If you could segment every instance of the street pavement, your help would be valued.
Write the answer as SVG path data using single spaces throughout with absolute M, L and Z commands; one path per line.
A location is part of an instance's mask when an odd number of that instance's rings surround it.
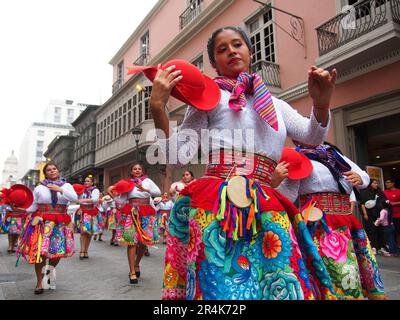
M 15 254 L 7 254 L 7 235 L 0 235 L 0 299 L 39 300 L 157 300 L 161 300 L 161 293 L 165 245 L 159 244 L 150 247 L 150 257 L 143 256 L 141 263 L 141 274 L 138 284 L 130 285 L 128 277 L 129 269 L 126 251 L 126 247 L 120 246 L 110 246 L 109 242 L 111 234 L 106 232 L 102 242 L 92 240 L 89 249 L 89 259 L 79 260 L 79 234 L 75 234 L 75 254 L 70 258 L 62 259 L 56 269 L 56 290 L 46 290 L 42 295 L 35 295 L 34 290 L 36 283 L 36 278 L 33 265 L 29 265 L 21 256 L 18 268 L 14 266 L 16 261 Z
M 103 237 L 104 242 L 92 241 L 89 250 L 89 259 L 79 260 L 79 234 L 75 234 L 76 253 L 72 258 L 62 259 L 56 269 L 57 281 L 57 290 L 47 290 L 41 295 L 35 295 L 34 290 L 36 279 L 33 266 L 28 264 L 21 258 L 19 266 L 15 267 L 15 254 L 7 254 L 7 235 L 0 235 L 0 300 L 160 300 L 162 282 L 165 245 L 158 244 L 150 248 L 150 256 L 142 258 L 141 267 L 141 276 L 138 284 L 133 285 L 129 284 L 128 275 L 129 271 L 125 247 L 121 246 L 117 247 L 109 245 L 110 235 L 107 231 Z M 390 300 L 400 300 L 400 257 L 388 257 L 378 256 L 378 262 L 387 294 Z

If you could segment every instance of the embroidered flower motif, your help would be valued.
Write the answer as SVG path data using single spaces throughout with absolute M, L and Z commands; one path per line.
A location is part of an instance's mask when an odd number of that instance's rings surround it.
M 374 268 L 374 282 L 375 286 L 378 291 L 383 293 L 384 291 L 384 286 L 381 278 L 379 269 L 377 268 L 378 267 Z
M 260 286 L 263 288 L 263 300 L 304 300 L 304 295 L 301 286 L 297 277 L 293 274 L 286 273 L 282 271 L 277 271 L 277 272 L 265 274 L 264 278 Z
M 291 242 L 290 238 L 288 234 L 279 224 L 273 223 L 269 223 L 268 225 L 264 225 L 263 228 L 265 232 L 259 235 L 254 246 L 252 246 L 252 250 L 256 252 L 253 253 L 260 259 L 261 265 L 260 267 L 264 267 L 269 273 L 278 269 L 282 269 L 286 266 L 290 264 L 291 248 L 292 250 Z
M 225 244 L 226 242 L 225 233 L 222 232 L 219 222 L 215 220 L 208 225 L 204 231 L 203 236 L 203 242 L 205 246 L 204 252 L 208 260 L 212 263 L 219 267 L 223 267 L 225 264 Z
M 201 237 L 201 233 L 200 228 L 198 224 L 195 219 L 190 219 L 189 226 L 189 241 L 187 249 L 188 251 L 187 255 L 189 264 L 190 263 L 195 261 L 198 255 L 199 249 L 200 251 Z
M 196 292 L 196 280 L 195 271 L 190 268 L 188 268 L 187 276 L 187 280 L 186 299 L 189 300 L 193 300 Z
M 226 299 L 225 296 L 227 289 L 225 283 L 225 277 L 222 271 L 215 264 L 211 263 L 210 264 L 207 260 L 203 260 L 200 264 L 200 269 L 198 272 L 200 288 L 203 294 L 203 298 L 206 300 L 217 300 Z
M 172 288 L 176 286 L 178 282 L 179 275 L 177 271 L 172 267 L 170 263 L 167 263 L 165 267 L 164 274 L 164 288 Z
M 320 247 L 324 255 L 335 260 L 335 262 L 342 263 L 346 261 L 347 259 L 348 244 L 349 240 L 345 235 L 341 233 L 330 229 L 331 230 L 330 234 L 325 233 L 320 242 Z
M 181 276 L 186 276 L 187 262 L 187 246 L 183 243 L 176 237 L 169 235 L 167 241 L 166 262 L 170 262 L 171 266 L 177 270 Z
M 360 281 L 359 274 L 354 265 L 346 264 L 342 267 L 342 274 L 344 275 L 341 282 L 342 288 L 345 290 L 353 290 L 357 289 L 360 285 Z
M 189 214 L 190 206 L 189 208 L 190 202 L 190 197 L 182 197 L 176 201 L 173 208 L 171 213 L 170 218 L 168 225 L 168 230 L 169 234 L 178 238 L 181 242 L 187 243 L 189 239 Z
M 282 251 L 282 242 L 279 237 L 278 235 L 271 231 L 267 231 L 269 232 L 264 233 L 263 245 L 262 249 L 264 256 L 268 258 L 268 259 L 275 258 L 279 255 L 278 254 Z

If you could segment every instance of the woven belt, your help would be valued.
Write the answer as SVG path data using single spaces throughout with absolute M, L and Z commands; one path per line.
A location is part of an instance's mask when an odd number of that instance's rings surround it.
M 159 213 L 164 214 L 165 213 L 169 214 L 171 211 L 172 210 L 159 210 Z
M 38 204 L 37 207 L 37 213 L 42 214 L 67 214 L 67 205 L 63 205 L 57 204 L 53 209 L 52 205 L 48 204 Z
M 144 205 L 150 205 L 150 198 L 130 198 L 128 203 L 133 206 Z
M 219 153 L 215 151 L 211 152 L 209 156 L 209 163 L 206 168 L 205 172 L 205 176 L 217 177 L 220 178 L 225 179 L 229 176 L 240 175 L 244 175 L 252 179 L 256 180 L 259 184 L 269 186 L 271 181 L 271 178 L 277 164 L 274 160 L 257 154 L 246 153 L 245 151 L 238 151 L 221 149 Z
M 300 204 L 302 208 L 308 201 L 312 200 L 316 201 L 316 206 L 321 210 L 327 214 L 338 214 L 347 215 L 351 214 L 350 207 L 350 197 L 348 194 L 332 193 L 314 193 L 312 194 L 308 194 L 300 196 Z
M 81 204 L 80 207 L 82 209 L 86 210 L 90 210 L 95 209 L 95 206 L 93 205 L 85 205 Z

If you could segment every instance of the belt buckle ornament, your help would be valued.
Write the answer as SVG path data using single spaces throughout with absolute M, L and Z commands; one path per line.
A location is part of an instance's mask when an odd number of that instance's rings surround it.
M 311 201 L 302 211 L 301 214 L 303 217 L 305 223 L 309 222 L 307 221 L 313 222 L 318 221 L 323 218 L 323 213 L 319 208 L 315 207 L 316 203 L 315 201 Z
M 230 201 L 238 208 L 246 208 L 250 206 L 253 201 L 253 199 L 247 196 L 246 187 L 246 179 L 242 176 L 235 176 L 228 181 L 227 188 L 227 195 Z

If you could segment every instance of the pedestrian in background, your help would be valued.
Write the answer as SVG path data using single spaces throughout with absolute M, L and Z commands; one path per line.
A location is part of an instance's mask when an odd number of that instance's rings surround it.
M 375 226 L 382 226 L 383 231 L 384 235 L 385 243 L 388 249 L 388 252 L 382 248 L 382 254 L 389 257 L 396 255 L 397 251 L 395 239 L 395 228 L 393 222 L 392 211 L 392 207 L 389 200 L 383 199 L 379 199 L 377 203 L 378 208 L 380 208 L 380 215 L 375 222 Z
M 395 235 L 397 250 L 400 250 L 400 189 L 396 188 L 395 186 L 394 179 L 387 179 L 385 182 L 385 188 L 384 193 L 387 199 L 389 200 L 392 207 L 393 222 L 395 229 Z

